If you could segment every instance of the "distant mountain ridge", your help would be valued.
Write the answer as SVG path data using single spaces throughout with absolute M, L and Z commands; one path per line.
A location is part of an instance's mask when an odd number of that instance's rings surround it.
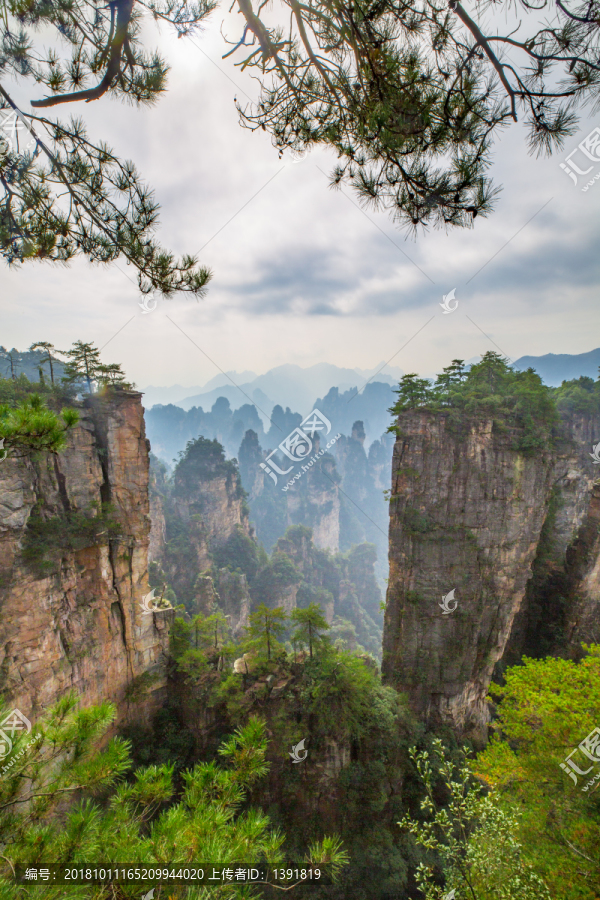
M 598 377 L 598 372 L 600 365 L 600 348 L 581 354 L 547 354 L 540 356 L 524 356 L 512 363 L 513 367 L 519 370 L 524 370 L 531 367 L 539 374 L 543 382 L 549 386 L 558 387 L 565 380 L 575 379 L 584 376 L 592 377 L 595 381 Z
M 247 371 L 239 373 L 233 371 L 215 376 L 202 388 L 181 389 L 179 385 L 168 388 L 157 388 L 150 386 L 140 389 L 145 393 L 144 404 L 148 409 L 155 405 L 172 403 L 188 410 L 195 406 L 200 406 L 205 410 L 210 409 L 219 396 L 227 397 L 233 407 L 249 402 L 255 403 L 267 419 L 271 414 L 273 407 L 278 404 L 306 414 L 311 410 L 316 397 L 324 397 L 333 386 L 342 391 L 353 389 L 361 390 L 370 379 L 395 386 L 404 373 L 401 368 L 386 365 L 383 361 L 372 369 L 344 368 L 328 363 L 320 363 L 304 368 L 295 364 L 284 364 L 257 376 Z

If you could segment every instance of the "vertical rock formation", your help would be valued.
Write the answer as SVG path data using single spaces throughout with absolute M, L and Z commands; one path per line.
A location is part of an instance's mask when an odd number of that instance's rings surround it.
M 335 459 L 328 452 L 309 466 L 299 465 L 300 479 L 286 492 L 287 504 L 287 525 L 302 524 L 312 529 L 314 544 L 317 548 L 336 552 L 339 548 L 340 522 L 340 509 L 339 484 L 341 479 L 336 470 Z M 320 442 L 317 436 L 313 442 L 312 458 L 320 451 Z
M 140 393 L 115 390 L 84 403 L 79 424 L 68 433 L 68 447 L 57 456 L 45 454 L 26 460 L 6 459 L 0 466 L 0 688 L 4 697 L 31 719 L 70 690 L 77 692 L 83 706 L 109 699 L 117 703 L 121 720 L 127 717 L 129 699 L 136 694 L 135 719 L 144 718 L 160 701 L 165 685 L 163 662 L 168 642 L 168 621 L 174 614 L 167 612 L 144 614 L 140 604 L 147 591 L 147 562 L 150 525 L 148 495 L 148 455 Z
M 567 414 L 563 416 L 566 433 L 571 437 L 569 444 L 556 454 L 556 476 L 524 601 L 515 619 L 509 642 L 497 674 L 509 665 L 517 663 L 523 655 L 538 657 L 553 655 L 581 656 L 581 642 L 590 643 L 600 639 L 600 622 L 598 569 L 600 549 L 600 522 L 598 518 L 598 486 L 593 481 L 598 474 L 591 461 L 589 451 L 596 436 L 600 436 L 600 422 L 597 417 L 578 414 Z
M 576 633 L 591 634 L 591 621 L 598 622 L 598 527 L 600 514 L 597 486 L 592 493 L 593 467 L 585 457 L 593 424 L 584 419 L 566 423 L 571 438 L 554 449 L 526 455 L 513 449 L 512 434 L 493 431 L 491 420 L 474 423 L 462 434 L 449 430 L 447 416 L 423 411 L 406 411 L 398 419 L 399 435 L 394 448 L 390 510 L 390 571 L 383 641 L 383 671 L 387 679 L 407 694 L 416 713 L 431 723 L 447 722 L 459 731 L 483 738 L 489 714 L 485 698 L 495 665 L 512 654 L 514 663 L 526 644 L 533 598 L 560 568 L 567 573 L 569 605 L 565 626 L 571 643 Z M 529 583 L 533 572 L 539 574 L 535 591 Z M 552 544 L 554 562 L 549 567 L 547 551 Z
M 190 447 L 176 468 L 172 485 L 156 485 L 155 513 L 158 517 L 158 531 L 161 515 L 165 521 L 165 540 L 155 559 L 162 567 L 179 600 L 192 612 L 209 613 L 217 603 L 230 618 L 234 635 L 247 621 L 250 602 L 246 577 L 228 571 L 219 560 L 235 554 L 237 548 L 232 545 L 237 541 L 252 540 L 253 532 L 249 522 L 247 506 L 235 462 L 225 460 L 222 446 L 217 442 L 200 437 Z
M 407 693 L 416 712 L 428 721 L 449 721 L 460 730 L 481 727 L 487 719 L 485 696 L 495 663 L 501 657 L 517 611 L 522 600 L 544 518 L 553 478 L 553 459 L 544 453 L 528 458 L 511 449 L 510 437 L 492 433 L 492 421 L 475 423 L 465 435 L 449 434 L 446 416 L 423 412 L 406 412 L 399 417 L 400 436 L 394 447 L 390 509 L 390 570 L 383 644 L 383 671 L 386 678 Z M 439 604 L 451 591 L 455 591 L 456 609 L 445 615 Z

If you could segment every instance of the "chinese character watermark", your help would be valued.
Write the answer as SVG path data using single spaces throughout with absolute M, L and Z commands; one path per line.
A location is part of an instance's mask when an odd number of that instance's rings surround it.
M 596 727 L 590 733 L 566 758 L 565 762 L 561 763 L 560 766 L 573 780 L 574 784 L 577 785 L 578 781 L 577 775 L 583 777 L 589 774 L 594 768 L 595 764 L 600 763 L 600 728 Z M 593 778 L 588 781 L 586 785 L 582 787 L 582 791 L 587 791 L 592 785 L 600 779 L 600 771 Z M 579 758 L 577 762 L 572 759 L 579 751 L 585 759 Z M 588 768 L 581 769 L 577 763 L 579 762 Z M 592 765 L 588 765 L 591 761 Z
M 314 409 L 266 458 L 264 463 L 260 463 L 260 467 L 266 472 L 277 486 L 278 475 L 284 476 L 289 474 L 296 463 L 305 461 L 312 451 L 313 447 L 312 439 L 316 433 L 323 431 L 326 435 L 330 433 L 332 427 L 329 419 L 317 409 Z M 271 458 L 279 451 L 293 463 L 285 470 L 281 469 Z M 314 463 L 316 456 L 321 455 L 326 451 L 322 450 L 309 462 L 307 467 L 303 467 L 303 472 Z M 290 484 L 283 488 L 284 492 Z
M 574 184 L 578 186 L 578 176 L 588 176 L 600 163 L 600 127 L 595 127 L 566 158 L 565 162 L 559 164 L 560 166 L 572 180 Z M 597 171 L 594 175 L 581 190 L 585 193 L 600 177 L 600 171 Z M 580 156 L 576 157 L 579 152 Z
M 3 143 L 10 152 L 17 152 L 18 148 L 18 133 L 27 129 L 24 122 L 20 119 L 15 111 L 11 109 L 0 110 L 0 147 Z M 36 141 L 32 136 L 24 149 L 29 150 L 35 147 Z

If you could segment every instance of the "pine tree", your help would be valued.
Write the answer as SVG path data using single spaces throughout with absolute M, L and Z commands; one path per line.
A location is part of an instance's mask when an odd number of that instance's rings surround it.
M 112 386 L 117 386 L 126 389 L 130 389 L 134 386 L 126 381 L 126 377 L 120 364 L 101 364 L 97 366 L 96 373 L 97 379 L 100 384 L 105 387 Z
M 102 364 L 100 360 L 100 350 L 92 343 L 88 343 L 78 340 L 73 345 L 72 349 L 65 351 L 64 355 L 68 357 L 68 361 L 65 366 L 65 372 L 63 380 L 68 383 L 77 383 L 85 379 L 90 395 L 93 391 L 93 383 L 97 380 Z
M 247 639 L 244 644 L 249 649 L 267 653 L 267 660 L 271 660 L 272 651 L 281 647 L 278 640 L 283 634 L 285 630 L 284 623 L 287 617 L 283 609 L 279 607 L 270 609 L 262 602 L 249 617 L 249 624 L 247 628 Z
M 52 707 L 27 735 L 24 730 L 16 737 L 0 768 L 0 897 L 4 899 L 29 896 L 30 888 L 15 887 L 12 877 L 16 865 L 70 864 L 76 861 L 123 863 L 151 866 L 182 866 L 203 860 L 229 867 L 245 860 L 264 860 L 270 869 L 283 865 L 284 834 L 271 830 L 269 819 L 259 810 L 245 807 L 248 791 L 268 772 L 266 724 L 254 716 L 221 745 L 218 752 L 228 766 L 224 768 L 211 761 L 198 764 L 182 776 L 182 790 L 174 803 L 173 764 L 155 765 L 135 770 L 126 781 L 122 778 L 130 770 L 129 743 L 119 738 L 106 739 L 116 714 L 115 706 L 105 703 L 78 711 L 76 695 L 69 695 Z M 317 866 L 329 865 L 335 874 L 349 859 L 335 835 L 309 846 L 310 863 Z M 228 884 L 209 888 L 211 897 L 260 897 L 259 889 Z M 65 886 L 48 884 L 43 887 L 44 900 L 63 900 Z M 77 896 L 91 900 L 99 896 L 97 885 L 77 887 Z M 200 897 L 192 886 L 177 896 Z M 69 797 L 78 799 L 69 806 Z
M 424 405 L 431 399 L 432 395 L 431 386 L 428 380 L 419 378 L 415 372 L 402 376 L 399 386 L 395 391 L 398 395 L 398 399 L 392 408 L 388 411 L 397 416 L 403 409 L 414 409 Z
M 322 613 L 321 607 L 316 602 L 312 602 L 305 608 L 297 608 L 291 613 L 291 618 L 298 626 L 292 634 L 292 641 L 302 643 L 308 646 L 311 660 L 313 656 L 313 647 L 323 643 L 325 639 L 321 632 L 329 629 L 330 627 Z
M 31 394 L 17 406 L 0 405 L 0 437 L 3 441 L 4 453 L 12 451 L 12 455 L 23 455 L 35 451 L 46 451 L 56 453 L 64 447 L 66 442 L 66 432 L 79 421 L 79 414 L 75 409 L 63 408 L 59 416 L 51 410 L 47 409 L 39 395 Z
M 54 361 L 52 354 L 53 351 L 56 352 L 53 344 L 46 341 L 32 343 L 29 349 L 30 351 L 45 350 L 47 355 L 40 360 L 41 364 L 48 363 L 49 365 L 51 381 L 54 386 L 54 369 L 53 365 Z

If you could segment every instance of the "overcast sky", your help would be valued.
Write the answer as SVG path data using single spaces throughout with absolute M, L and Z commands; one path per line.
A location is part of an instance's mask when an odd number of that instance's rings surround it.
M 233 96 L 256 95 L 253 83 L 221 55 L 225 50 L 218 29 L 225 15 L 218 10 L 195 41 L 177 39 L 166 29 L 151 34 L 172 66 L 168 91 L 154 108 L 136 110 L 107 98 L 72 110 L 88 120 L 91 137 L 105 139 L 122 156 L 134 159 L 162 205 L 160 240 L 177 253 L 195 253 L 215 273 L 206 298 L 198 302 L 185 295 L 163 302 L 150 314 L 142 314 L 133 271 L 123 262 L 101 269 L 79 260 L 66 269 L 31 263 L 20 269 L 0 268 L 2 307 L 1 345 L 23 349 L 36 340 L 48 340 L 63 349 L 79 338 L 104 347 L 105 362 L 120 362 L 137 385 L 201 385 L 223 370 L 263 372 L 284 362 L 307 366 L 321 362 L 368 370 L 385 359 L 407 371 L 431 374 L 457 357 L 468 359 L 495 348 L 514 359 L 526 354 L 583 353 L 600 345 L 598 302 L 600 181 L 583 194 L 558 165 L 600 119 L 583 120 L 579 134 L 567 141 L 565 152 L 548 160 L 529 157 L 520 126 L 507 130 L 497 144 L 493 177 L 504 188 L 492 217 L 477 220 L 475 229 L 406 238 L 383 213 L 362 212 L 349 188 L 334 192 L 327 184 L 335 157 L 319 150 L 297 163 L 279 159 L 267 133 L 245 131 L 238 125 Z M 438 303 L 454 287 L 460 305 L 454 313 L 444 316 Z M 41 93 L 12 85 L 13 94 L 23 106 Z M 228 16 L 226 30 L 233 37 L 235 17 Z

